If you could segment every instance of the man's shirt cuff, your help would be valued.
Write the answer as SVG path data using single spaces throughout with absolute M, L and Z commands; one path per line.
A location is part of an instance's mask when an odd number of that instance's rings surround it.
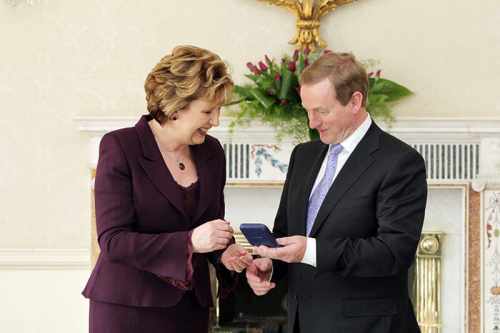
M 308 264 L 312 266 L 316 267 L 316 239 L 314 238 L 307 237 L 306 249 L 304 255 L 303 260 L 302 258 L 301 263 Z

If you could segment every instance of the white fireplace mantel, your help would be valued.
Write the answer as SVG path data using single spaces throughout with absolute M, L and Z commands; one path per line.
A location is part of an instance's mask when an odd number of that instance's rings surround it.
M 397 119 L 394 123 L 389 126 L 387 124 L 377 121 L 381 127 L 386 129 L 394 135 L 408 142 L 412 142 L 416 141 L 421 142 L 451 142 L 479 142 L 481 138 L 488 137 L 500 137 L 500 117 L 496 118 L 425 118 L 403 117 Z M 211 130 L 213 135 L 224 141 L 228 140 L 242 142 L 248 141 L 249 136 L 253 140 L 270 142 L 274 141 L 274 131 L 271 127 L 257 123 L 247 128 L 237 128 L 234 133 L 230 133 L 229 128 L 230 118 L 226 117 L 221 118 L 220 126 Z M 77 124 L 80 131 L 101 137 L 105 133 L 120 128 L 132 126 L 137 122 L 138 117 L 85 117 L 81 116 L 74 119 Z
M 496 173 L 496 165 L 500 165 L 488 151 L 499 145 L 494 142 L 500 142 L 500 118 L 400 118 L 390 125 L 380 123 L 381 127 L 413 146 L 421 153 L 426 162 L 429 180 L 447 181 L 452 180 L 467 180 L 479 178 L 489 178 Z M 254 123 L 248 127 L 238 127 L 234 131 L 230 130 L 230 118 L 222 117 L 219 127 L 212 129 L 210 133 L 223 143 L 226 153 L 229 184 L 251 182 L 258 182 L 270 184 L 282 182 L 285 177 L 289 155 L 295 143 L 289 138 L 277 143 L 274 129 L 260 123 Z M 79 131 L 89 135 L 89 167 L 95 168 L 97 161 L 98 147 L 101 137 L 107 132 L 121 128 L 133 126 L 139 117 L 76 117 L 75 121 Z

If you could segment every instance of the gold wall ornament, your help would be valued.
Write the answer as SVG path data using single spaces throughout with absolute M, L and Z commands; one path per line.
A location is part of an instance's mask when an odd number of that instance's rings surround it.
M 441 321 L 441 253 L 444 234 L 440 232 L 423 232 L 418 246 L 414 268 L 414 279 L 412 289 L 415 312 L 422 333 L 441 333 Z
M 297 18 L 296 27 L 298 28 L 295 36 L 289 43 L 296 46 L 296 48 L 303 50 L 307 48 L 310 50 L 314 50 L 317 48 L 325 48 L 327 45 L 325 41 L 320 37 L 319 29 L 320 25 L 320 19 L 327 14 L 336 10 L 338 6 L 350 3 L 354 0 L 322 0 L 318 1 L 312 0 L 257 0 L 281 7 L 282 7 L 294 13 Z

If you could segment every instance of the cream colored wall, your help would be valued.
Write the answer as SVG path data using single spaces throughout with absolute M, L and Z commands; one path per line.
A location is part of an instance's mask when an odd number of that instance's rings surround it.
M 0 247 L 67 248 L 85 248 L 89 243 L 89 194 L 86 137 L 78 132 L 73 119 L 77 116 L 136 116 L 144 111 L 143 79 L 151 67 L 176 44 L 190 43 L 209 48 L 221 54 L 231 66 L 237 81 L 241 83 L 246 61 L 259 59 L 265 53 L 277 57 L 292 48 L 285 43 L 294 35 L 294 19 L 287 11 L 267 6 L 254 0 L 205 0 L 201 1 L 149 0 L 144 2 L 108 0 L 65 1 L 38 0 L 31 6 L 19 0 L 19 5 L 11 6 L 7 0 L 0 0 L 0 123 L 2 130 L 0 137 L 0 203 Z M 380 60 L 384 73 L 414 90 L 416 95 L 397 106 L 398 116 L 493 117 L 500 115 L 497 90 L 500 84 L 500 3 L 495 0 L 483 0 L 478 4 L 463 0 L 421 1 L 379 0 L 361 0 L 351 5 L 345 6 L 323 21 L 322 34 L 333 49 L 352 51 L 361 59 L 374 58 Z

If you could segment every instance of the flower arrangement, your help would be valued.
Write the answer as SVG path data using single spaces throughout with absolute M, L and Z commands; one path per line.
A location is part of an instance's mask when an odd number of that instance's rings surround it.
M 234 92 L 239 99 L 230 104 L 239 104 L 239 110 L 234 112 L 234 117 L 231 123 L 231 128 L 248 125 L 253 120 L 259 120 L 277 129 L 277 138 L 281 139 L 285 136 L 290 136 L 300 142 L 318 138 L 317 132 L 308 128 L 307 114 L 301 103 L 299 91 L 299 78 L 304 68 L 314 61 L 324 52 L 332 52 L 327 50 L 311 52 L 306 48 L 304 51 L 295 50 L 292 56 L 286 55 L 281 59 L 281 63 L 277 63 L 266 55 L 263 60 L 256 65 L 250 62 L 246 64 L 251 74 L 244 75 L 252 81 L 245 85 L 235 85 Z M 390 104 L 412 93 L 409 89 L 393 81 L 381 77 L 381 71 L 369 72 L 369 85 L 367 103 L 367 111 L 375 118 L 382 119 L 390 123 L 393 119 Z M 367 67 L 373 65 L 373 63 L 363 64 Z

